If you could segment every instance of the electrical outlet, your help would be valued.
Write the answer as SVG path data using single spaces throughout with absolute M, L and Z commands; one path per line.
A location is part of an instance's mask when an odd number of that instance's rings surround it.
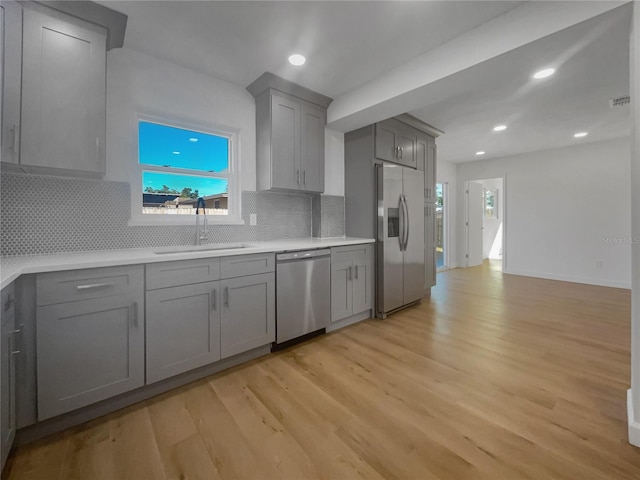
M 598 269 L 602 269 L 603 267 L 603 260 L 596 260 L 595 263 L 595 268 Z
M 250 214 L 250 225 L 253 226 L 257 225 L 257 214 Z

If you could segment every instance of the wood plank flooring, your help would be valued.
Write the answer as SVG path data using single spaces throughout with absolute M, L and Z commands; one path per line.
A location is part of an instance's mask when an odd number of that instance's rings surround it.
M 500 274 L 499 265 L 486 263 L 481 267 L 440 272 L 430 300 L 383 320 L 369 320 L 197 382 L 79 427 L 13 451 L 4 475 L 9 479 L 113 480 L 236 479 L 640 479 L 640 450 L 627 444 L 626 395 L 630 377 L 630 291 Z

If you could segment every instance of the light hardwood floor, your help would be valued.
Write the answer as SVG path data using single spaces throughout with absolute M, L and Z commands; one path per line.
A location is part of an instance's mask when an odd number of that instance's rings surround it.
M 630 291 L 514 276 L 502 275 L 497 265 L 487 265 L 441 273 L 430 300 L 383 320 L 370 320 L 236 368 L 14 451 L 5 472 L 12 479 L 108 479 L 358 479 L 640 479 L 640 451 L 627 443 L 626 396 L 630 375 Z

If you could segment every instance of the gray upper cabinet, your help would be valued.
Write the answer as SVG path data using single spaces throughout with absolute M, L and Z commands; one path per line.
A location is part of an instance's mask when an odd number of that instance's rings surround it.
M 376 124 L 375 131 L 375 155 L 377 159 L 396 163 L 413 168 L 417 168 L 417 141 L 416 130 L 395 119 L 388 119 Z
M 106 93 L 105 86 L 106 64 L 106 29 L 40 5 L 30 5 L 23 13 L 22 76 L 22 94 L 20 148 L 20 165 L 60 169 L 98 176 L 105 172 L 105 117 Z
M 49 301 L 50 295 L 38 296 L 36 315 L 36 329 L 38 420 L 43 420 L 114 396 L 144 385 L 144 329 L 143 266 L 107 268 L 110 277 L 116 268 L 122 272 L 118 278 L 127 278 L 128 286 L 126 293 L 117 293 L 118 281 L 97 281 L 100 269 L 41 274 L 37 276 L 37 287 L 45 290 L 53 285 L 60 289 L 57 300 Z M 81 299 L 63 288 L 65 282 L 60 282 L 60 276 L 72 284 L 73 290 L 81 295 L 88 291 L 92 292 L 88 299 Z
M 0 355 L 0 433 L 1 459 L 0 472 L 3 468 L 14 441 L 16 429 L 15 376 L 16 372 L 15 359 L 15 354 L 18 353 L 15 344 L 15 335 L 19 332 L 15 331 L 15 298 L 14 283 L 2 290 L 0 306 L 1 310 Z
M 155 290 L 146 292 L 146 362 L 147 384 L 205 365 L 212 363 L 220 359 L 220 305 L 219 296 L 220 286 L 218 281 Z
M 301 156 L 302 186 L 305 191 L 316 192 L 323 192 L 325 175 L 324 167 L 325 163 L 324 154 L 324 127 L 326 123 L 326 110 L 309 103 L 302 103 L 301 114 Z
M 326 109 L 331 99 L 266 72 L 246 89 L 256 98 L 257 189 L 262 190 L 276 190 L 320 193 L 324 191 L 324 129 L 326 122 Z
M 0 77 L 2 97 L 1 121 L 1 141 L 2 162 L 15 164 L 19 163 L 20 131 L 21 64 L 22 38 L 22 7 L 16 2 L 9 0 L 3 1 L 0 5 L 0 37 L 3 41 L 1 46 L 2 70 Z

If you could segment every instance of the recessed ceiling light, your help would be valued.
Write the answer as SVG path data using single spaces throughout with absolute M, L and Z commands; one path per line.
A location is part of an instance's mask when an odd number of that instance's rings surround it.
M 554 74 L 555 73 L 555 69 L 551 68 L 546 68 L 548 69 L 544 69 L 537 72 L 533 75 L 533 78 L 537 79 L 541 79 L 546 78 Z
M 494 127 L 493 130 L 497 132 L 499 131 L 503 131 L 507 129 L 507 126 L 505 125 L 498 125 Z
M 478 151 L 477 150 L 476 155 L 481 156 L 479 155 L 483 155 L 487 152 L 483 151 Z
M 288 57 L 288 59 L 289 63 L 295 66 L 300 66 L 305 64 L 306 60 L 306 59 L 303 55 L 299 54 L 294 54 Z
M 198 138 L 192 137 L 190 139 L 189 137 L 189 142 L 198 142 Z
M 178 151 L 173 151 L 172 154 L 176 155 L 180 155 L 182 153 Z
M 575 138 L 579 138 L 586 137 L 588 134 L 588 132 L 577 132 L 579 133 L 575 133 L 574 136 Z

